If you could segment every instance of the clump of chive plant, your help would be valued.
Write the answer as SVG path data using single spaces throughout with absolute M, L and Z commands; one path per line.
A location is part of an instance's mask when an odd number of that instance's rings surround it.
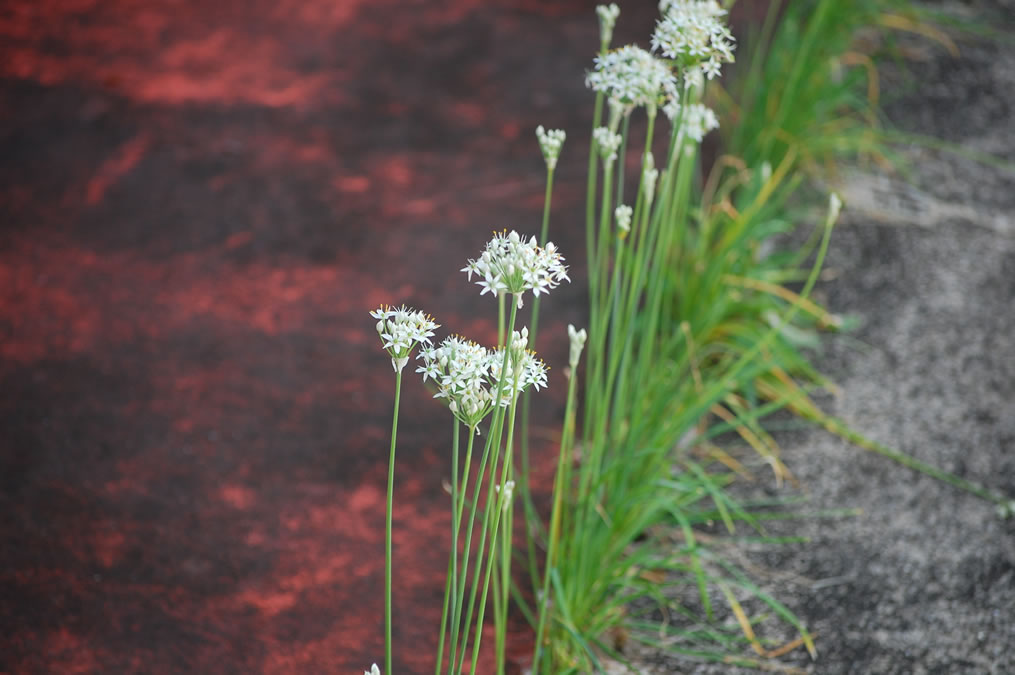
M 505 329 L 501 329 L 500 364 L 496 371 L 500 385 L 497 398 L 501 396 L 506 379 L 511 382 L 510 401 L 507 407 L 506 437 L 499 480 L 495 480 L 501 458 L 501 439 L 505 423 L 504 414 L 494 415 L 487 448 L 493 443 L 487 505 L 479 548 L 482 557 L 487 529 L 490 533 L 486 579 L 479 604 L 471 672 L 475 672 L 490 575 L 496 558 L 500 562 L 500 574 L 494 578 L 493 600 L 496 643 L 495 650 L 498 674 L 504 671 L 507 619 L 511 579 L 511 534 L 513 530 L 513 502 L 508 498 L 512 492 L 495 490 L 514 479 L 513 439 L 518 398 L 527 383 L 537 388 L 545 379 L 528 349 L 528 330 L 514 331 L 517 312 L 523 305 L 523 294 L 529 290 L 536 298 L 569 279 L 564 260 L 551 241 L 540 247 L 535 237 L 525 238 L 512 231 L 495 233 L 478 259 L 472 260 L 462 269 L 471 281 L 474 274 L 480 276 L 475 283 L 482 287 L 481 295 L 489 292 L 500 301 L 499 316 L 503 317 L 504 297 L 512 295 L 510 318 Z M 465 624 L 467 631 L 477 587 L 478 574 L 474 582 Z M 502 509 L 495 508 L 491 501 L 499 493 L 502 500 Z M 453 632 L 451 655 L 452 668 L 455 660 Z M 451 623 L 452 632 L 458 629 L 457 621 Z M 481 463 L 480 476 L 485 468 Z
M 461 336 L 450 336 L 435 346 L 430 342 L 437 326 L 429 316 L 406 308 L 381 307 L 370 314 L 378 321 L 377 330 L 397 376 L 389 465 L 386 523 L 385 607 L 385 647 L 387 670 L 391 672 L 391 523 L 395 451 L 402 371 L 417 346 L 423 383 L 432 381 L 438 390 L 433 396 L 446 405 L 452 420 L 451 544 L 435 673 L 441 674 L 446 653 L 449 673 L 462 674 L 469 660 L 469 672 L 476 672 L 482 637 L 482 628 L 492 584 L 498 673 L 504 673 L 506 631 L 511 579 L 511 534 L 516 480 L 513 457 L 515 420 L 520 395 L 548 386 L 547 366 L 530 349 L 529 327 L 514 328 L 526 292 L 538 298 L 569 279 L 563 257 L 552 242 L 539 243 L 536 238 L 506 231 L 495 233 L 478 258 L 469 261 L 463 271 L 482 288 L 481 295 L 489 293 L 499 301 L 499 345 L 489 349 Z M 564 139 L 564 132 L 539 130 L 539 140 L 551 176 Z M 475 440 L 487 418 L 489 425 L 475 478 L 472 472 Z M 463 469 L 460 475 L 460 427 L 469 430 Z M 510 322 L 503 326 L 504 300 L 511 297 Z M 472 545 L 478 530 L 478 545 Z

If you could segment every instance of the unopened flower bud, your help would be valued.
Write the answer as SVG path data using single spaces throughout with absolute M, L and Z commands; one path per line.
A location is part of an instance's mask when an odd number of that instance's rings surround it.
M 587 338 L 587 334 L 584 328 L 576 331 L 575 327 L 569 323 L 568 330 L 570 346 L 569 364 L 572 370 L 576 369 Z
M 596 7 L 596 11 L 599 22 L 601 37 L 601 45 L 604 50 L 609 47 L 612 40 L 612 35 L 620 10 L 616 3 L 612 3 L 609 5 L 600 5 Z
M 546 132 L 541 124 L 537 129 L 536 133 L 545 162 L 549 171 L 554 171 L 562 146 L 566 138 L 565 131 L 557 129 Z
M 598 148 L 601 160 L 603 161 L 604 167 L 609 167 L 617 157 L 617 152 L 621 143 L 621 136 L 611 131 L 605 127 L 599 127 L 593 131 L 593 137 Z

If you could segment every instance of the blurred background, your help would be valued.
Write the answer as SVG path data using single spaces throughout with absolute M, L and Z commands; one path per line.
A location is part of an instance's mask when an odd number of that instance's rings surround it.
M 582 81 L 599 39 L 592 2 L 283 0 L 233 2 L 92 0 L 10 0 L 0 11 L 0 596 L 0 672 L 360 672 L 383 657 L 383 500 L 394 379 L 367 312 L 382 303 L 409 304 L 434 314 L 445 330 L 488 341 L 494 336 L 496 305 L 458 272 L 497 228 L 538 233 L 545 170 L 533 130 L 538 124 L 566 128 L 575 139 L 560 161 L 551 233 L 572 263 L 581 263 L 580 205 L 591 99 Z M 402 399 L 395 521 L 396 673 L 431 669 L 447 558 L 448 415 L 409 377 Z M 567 321 L 581 322 L 584 285 L 579 264 L 570 284 L 546 300 L 539 349 L 552 366 L 550 392 L 537 399 L 535 423 L 558 419 L 563 406 Z M 656 8 L 625 11 L 625 32 L 647 34 Z

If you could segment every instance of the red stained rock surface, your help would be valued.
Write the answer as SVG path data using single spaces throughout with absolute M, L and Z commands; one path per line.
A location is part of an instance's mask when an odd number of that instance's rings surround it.
M 532 130 L 539 124 L 566 127 L 581 139 L 589 107 L 581 76 L 597 39 L 591 2 L 439 2 L 257 2 L 14 0 L 0 14 L 0 424 L 0 671 L 13 673 L 172 672 L 353 673 L 383 658 L 383 501 L 393 380 L 367 312 L 383 302 L 412 304 L 436 315 L 446 330 L 489 341 L 496 310 L 458 271 L 495 229 L 539 230 L 543 166 Z M 447 417 L 414 380 L 403 391 L 395 517 L 395 669 L 398 674 L 429 672 L 437 635 L 447 545 Z M 551 430 L 562 412 L 565 323 L 580 321 L 582 299 L 579 189 L 585 158 L 577 142 L 558 170 L 553 237 L 574 260 L 575 283 L 547 299 L 539 349 L 555 369 L 535 422 Z M 512 654 L 527 653 L 530 639 L 519 621 L 511 641 Z

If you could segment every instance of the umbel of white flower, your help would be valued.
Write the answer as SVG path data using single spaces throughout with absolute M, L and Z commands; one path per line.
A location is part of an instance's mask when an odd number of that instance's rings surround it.
M 646 106 L 652 113 L 665 92 L 676 88 L 676 80 L 669 65 L 642 48 L 632 45 L 628 45 L 596 57 L 594 61 L 594 70 L 586 75 L 586 85 L 629 107 Z
M 522 294 L 530 289 L 535 297 L 554 288 L 563 280 L 570 282 L 564 260 L 552 242 L 548 242 L 545 247 L 540 247 L 534 236 L 528 239 L 522 237 L 515 231 L 508 232 L 495 233 L 477 260 L 470 260 L 461 271 L 466 272 L 470 281 L 475 273 L 479 278 L 475 283 L 482 287 L 481 295 L 489 292 L 496 298 L 501 292 L 515 295 L 519 309 L 523 305 Z
M 397 309 L 389 306 L 383 306 L 369 313 L 377 321 L 376 328 L 384 348 L 391 356 L 393 369 L 398 373 L 404 368 L 413 349 L 419 344 L 429 345 L 434 330 L 439 327 L 430 316 L 418 311 L 403 306 Z
M 700 65 L 710 80 L 719 74 L 722 64 L 732 62 L 735 40 L 723 20 L 727 10 L 722 9 L 716 0 L 664 0 L 659 4 L 663 19 L 658 22 L 651 40 L 652 48 L 684 67 Z
M 537 358 L 534 352 L 527 349 L 528 341 L 528 330 L 524 326 L 521 331 L 513 332 L 508 348 L 509 352 L 506 361 L 506 370 L 502 370 L 505 364 L 504 346 L 494 351 L 496 358 L 491 361 L 491 374 L 497 381 L 502 381 L 501 385 L 509 397 L 520 395 L 530 384 L 536 391 L 547 386 L 547 368 L 544 362 Z
M 448 337 L 436 347 L 422 348 L 417 358 L 424 362 L 415 372 L 422 373 L 424 382 L 431 378 L 438 385 L 438 391 L 433 398 L 443 399 L 454 416 L 469 428 L 476 427 L 498 404 L 506 408 L 514 398 L 530 385 L 537 389 L 547 386 L 546 365 L 525 349 L 528 337 L 526 328 L 513 334 L 511 351 L 508 355 L 507 369 L 503 370 L 504 349 L 489 350 L 471 341 L 455 336 Z M 503 371 L 505 376 L 502 383 L 500 375 Z
M 364 675 L 381 675 L 380 670 L 375 662 L 372 666 L 370 671 L 364 671 Z
M 495 353 L 471 341 L 452 335 L 437 346 L 422 349 L 416 359 L 423 359 L 423 365 L 417 368 L 417 372 L 422 374 L 424 382 L 432 378 L 439 388 L 434 398 L 445 400 L 452 414 L 469 428 L 477 426 L 494 409 L 497 383 L 492 374 L 493 361 L 497 358 Z M 499 404 L 506 406 L 510 403 L 510 397 L 503 393 Z
M 620 135 L 611 131 L 606 127 L 598 127 L 593 132 L 593 138 L 598 149 L 602 161 L 605 167 L 609 167 L 617 157 L 617 150 L 619 149 L 622 139 Z
M 678 121 L 685 136 L 697 142 L 701 142 L 705 134 L 719 127 L 718 119 L 713 110 L 702 104 L 696 103 L 682 106 L 673 100 L 664 107 L 664 113 L 673 124 Z
M 558 129 L 546 131 L 542 125 L 536 128 L 536 133 L 543 156 L 549 171 L 553 171 L 555 169 L 566 135 L 565 131 Z

